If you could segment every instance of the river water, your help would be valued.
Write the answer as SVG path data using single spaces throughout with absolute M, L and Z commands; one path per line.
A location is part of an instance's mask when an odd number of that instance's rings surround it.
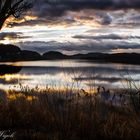
M 21 62 L 7 63 L 1 63 L 1 65 L 8 65 L 13 66 L 19 68 L 13 72 L 13 68 L 10 68 L 10 71 L 1 74 L 0 77 L 0 89 L 2 89 L 6 90 L 16 88 L 20 85 L 27 86 L 31 88 L 38 86 L 39 88 L 43 88 L 47 86 L 60 89 L 63 88 L 70 87 L 68 88 L 78 89 L 76 88 L 81 89 L 88 90 L 95 89 L 99 86 L 102 86 L 108 89 L 115 89 L 128 88 L 130 85 L 129 80 L 133 81 L 137 87 L 139 86 L 140 76 L 140 66 L 138 65 L 127 65 L 123 64 L 105 63 L 100 63 L 82 60 L 49 60 L 45 61 L 37 61 Z M 133 83 L 131 87 L 134 87 Z

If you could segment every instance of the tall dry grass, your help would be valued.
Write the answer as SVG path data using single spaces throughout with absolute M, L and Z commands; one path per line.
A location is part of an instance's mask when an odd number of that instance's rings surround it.
M 113 106 L 111 102 L 107 103 L 100 101 L 98 94 L 89 94 L 86 92 L 81 91 L 83 90 L 74 91 L 68 88 L 65 90 L 59 90 L 51 89 L 47 87 L 42 90 L 37 87 L 33 89 L 20 85 L 22 90 L 19 92 L 13 91 L 9 91 L 8 96 L 9 98 L 7 106 L 2 104 L 0 106 L 1 111 L 0 114 L 0 130 L 10 130 L 16 132 L 13 139 L 22 139 L 55 140 L 92 140 L 101 138 L 116 139 L 140 139 L 140 124 L 139 117 L 135 111 L 132 106 L 126 107 L 119 107 Z

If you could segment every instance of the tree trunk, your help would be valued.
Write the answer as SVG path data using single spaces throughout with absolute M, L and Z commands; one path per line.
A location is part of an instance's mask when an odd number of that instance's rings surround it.
M 1 30 L 3 26 L 6 19 L 2 18 L 0 18 L 0 30 Z
M 3 25 L 0 21 L 0 31 L 2 29 Z

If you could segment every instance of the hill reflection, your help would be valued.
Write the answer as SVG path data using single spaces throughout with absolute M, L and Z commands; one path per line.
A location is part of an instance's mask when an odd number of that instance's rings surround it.
M 4 65 L 0 65 L 0 74 L 1 76 L 7 74 L 15 74 L 20 72 L 22 68 L 21 66 L 16 66 L 8 65 L 2 64 Z

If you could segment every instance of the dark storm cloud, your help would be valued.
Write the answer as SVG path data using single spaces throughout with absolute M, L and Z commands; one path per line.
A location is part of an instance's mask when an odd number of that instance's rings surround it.
M 131 39 L 140 39 L 140 36 L 124 36 L 120 35 L 122 36 L 115 34 L 109 34 L 105 35 L 93 36 L 89 35 L 91 36 L 87 35 L 76 35 L 72 37 L 78 39 L 83 39 L 96 40 L 108 40 L 109 39 L 114 40 L 118 40 Z
M 98 17 L 102 18 L 102 24 L 107 24 L 111 23 L 112 19 L 111 15 L 107 14 L 106 13 L 107 10 L 112 10 L 129 9 L 140 9 L 140 0 L 103 0 L 36 0 L 35 6 L 34 7 L 32 11 L 32 13 L 40 18 L 42 18 L 43 17 L 52 19 L 56 18 L 60 17 L 59 18 L 65 15 L 67 15 L 67 12 L 72 11 L 79 12 L 77 11 L 88 10 L 101 10 L 106 12 L 99 13 L 95 15 L 100 16 Z M 86 18 L 90 17 L 89 16 L 88 14 L 87 16 L 83 16 Z
M 64 14 L 65 12 L 70 11 L 77 11 L 85 9 L 98 9 L 102 10 L 111 9 L 113 10 L 118 9 L 127 9 L 131 8 L 136 9 L 140 9 L 140 0 L 42 0 L 35 2 L 37 3 L 35 7 L 36 10 L 38 10 L 40 16 L 44 16 L 44 14 L 48 14 L 52 16 L 60 16 Z M 41 8 L 41 9 L 39 8 L 40 6 Z
M 24 22 L 18 23 L 14 22 L 10 22 L 8 25 L 9 27 L 20 26 L 34 26 L 38 24 L 41 25 L 47 25 L 45 24 L 50 25 L 56 25 L 60 23 L 60 22 L 67 25 L 71 24 L 75 22 L 77 22 L 72 18 L 68 18 L 64 17 L 66 18 L 61 18 L 61 22 L 60 19 L 55 18 L 55 19 L 48 17 L 46 18 L 48 19 L 44 18 L 39 18 L 35 20 L 25 20 Z
M 97 11 L 95 14 L 96 20 L 99 24 L 106 25 L 111 24 L 111 23 L 113 19 L 114 18 L 110 15 L 112 14 L 107 13 L 104 11 Z
M 67 11 L 78 11 L 84 9 L 99 9 L 103 10 L 110 9 L 114 10 L 117 9 L 126 9 L 130 8 L 139 9 L 140 7 L 140 1 L 138 0 L 40 0 L 36 2 L 37 7 L 41 7 L 43 8 L 39 10 L 43 12 L 42 13 L 41 15 L 48 13 L 51 15 L 55 16 L 59 16 L 64 14 Z
M 44 19 L 38 19 L 36 20 L 27 20 L 23 22 L 19 23 L 13 22 L 11 22 L 7 25 L 11 27 L 16 26 L 33 26 L 39 23 L 41 25 L 46 23 L 46 20 Z
M 0 40 L 5 40 L 5 38 L 13 39 L 17 39 L 28 38 L 28 36 L 22 36 L 24 35 L 20 32 L 4 32 L 0 33 Z
M 80 20 L 81 21 L 83 20 L 87 21 L 91 21 L 94 20 L 95 22 L 100 24 L 103 25 L 109 25 L 113 23 L 119 25 L 125 26 L 126 25 L 130 26 L 132 25 L 139 26 L 140 24 L 139 12 L 140 6 L 140 0 L 36 0 L 36 4 L 35 2 L 33 9 L 27 14 L 32 15 L 37 17 L 37 19 L 28 21 L 28 20 L 23 21 L 25 22 L 19 23 L 15 23 L 9 24 L 11 27 L 16 26 L 32 26 L 37 24 L 44 25 L 55 25 L 63 23 L 63 24 L 67 25 L 75 23 L 77 23 L 81 24 Z M 120 11 L 124 11 L 120 14 L 115 14 L 112 12 L 116 11 Z M 135 13 L 130 10 L 134 9 Z M 129 16 L 126 14 L 129 13 Z
M 17 38 L 22 34 L 11 32 L 9 33 L 0 33 L 0 40 L 3 40 L 7 37 L 13 38 Z

